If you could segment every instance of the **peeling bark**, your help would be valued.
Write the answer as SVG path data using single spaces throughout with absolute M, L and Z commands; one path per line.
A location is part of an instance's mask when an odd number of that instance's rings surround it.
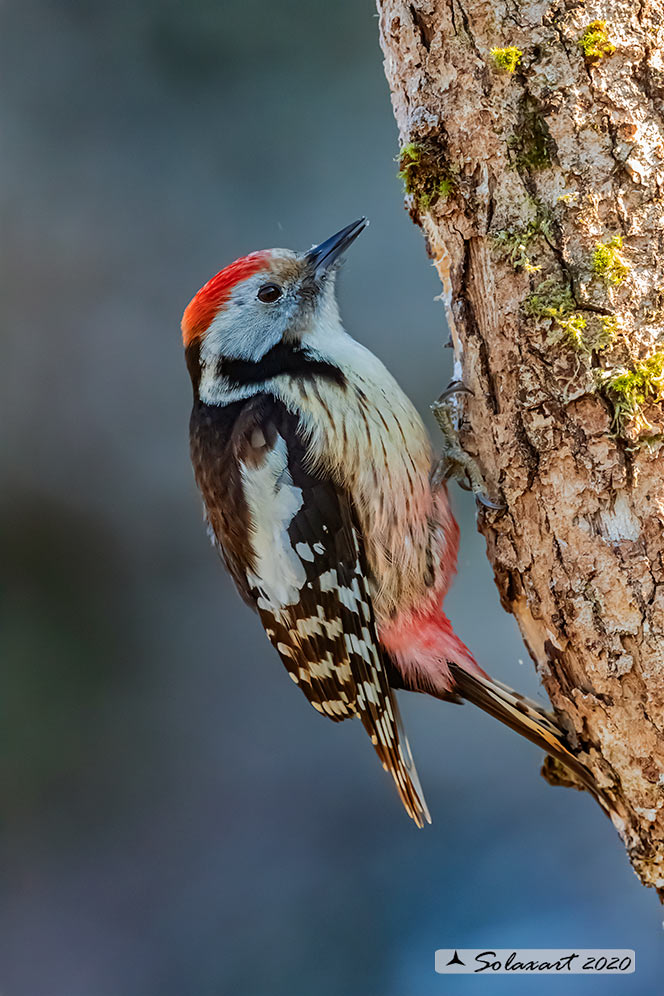
M 480 523 L 504 608 L 515 615 L 527 646 L 554 705 L 600 784 L 613 794 L 621 818 L 615 821 L 640 880 L 664 892 L 664 423 L 661 381 L 646 384 L 640 402 L 626 406 L 617 375 L 640 370 L 639 361 L 662 358 L 664 307 L 664 10 L 660 4 L 622 0 L 487 2 L 483 0 L 377 0 L 385 65 L 403 149 L 402 164 L 412 218 L 421 226 L 440 275 L 459 377 L 475 392 L 458 400 L 463 446 L 479 460 L 491 496 L 507 503 L 505 515 L 480 510 Z M 501 71 L 490 51 L 512 46 L 521 52 L 515 72 Z M 600 31 L 604 54 L 582 41 L 589 30 Z

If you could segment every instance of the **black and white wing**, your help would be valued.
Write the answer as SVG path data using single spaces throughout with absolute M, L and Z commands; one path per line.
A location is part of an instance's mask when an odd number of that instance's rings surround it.
M 291 677 L 317 710 L 334 721 L 359 716 L 385 768 L 390 771 L 407 812 L 419 826 L 430 819 L 388 678 L 384 653 L 378 641 L 362 539 L 350 497 L 329 478 L 325 479 L 309 469 L 297 419 L 280 404 L 264 397 L 253 405 L 251 417 L 244 416 L 235 433 L 233 456 L 237 461 L 240 496 L 248 532 L 241 554 L 227 550 L 228 537 L 217 535 L 234 575 L 241 560 L 247 564 L 242 586 L 256 606 L 267 633 Z

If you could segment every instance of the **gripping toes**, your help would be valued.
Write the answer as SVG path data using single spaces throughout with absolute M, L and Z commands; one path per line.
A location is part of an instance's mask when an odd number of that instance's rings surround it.
M 457 480 L 462 487 L 473 492 L 478 502 L 490 509 L 502 510 L 506 508 L 505 503 L 493 501 L 487 494 L 484 480 L 476 460 L 461 447 L 454 421 L 453 407 L 448 403 L 450 398 L 460 393 L 473 394 L 471 390 L 460 381 L 453 381 L 430 407 L 445 439 L 440 460 L 434 472 L 432 482 L 434 486 L 451 478 Z

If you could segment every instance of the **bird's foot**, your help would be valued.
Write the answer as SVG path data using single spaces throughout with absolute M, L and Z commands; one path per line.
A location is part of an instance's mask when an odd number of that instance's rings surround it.
M 454 411 L 449 402 L 450 398 L 460 393 L 473 394 L 471 390 L 460 381 L 453 381 L 432 405 L 431 409 L 444 437 L 444 444 L 440 460 L 433 473 L 432 482 L 434 486 L 449 479 L 456 479 L 462 488 L 473 492 L 477 501 L 487 508 L 495 510 L 505 510 L 505 504 L 495 502 L 487 495 L 485 483 L 476 460 L 461 447 L 454 421 Z

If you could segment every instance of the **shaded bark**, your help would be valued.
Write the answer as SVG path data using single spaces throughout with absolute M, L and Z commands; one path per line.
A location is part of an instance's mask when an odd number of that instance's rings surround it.
M 613 794 L 620 817 L 614 819 L 640 880 L 661 890 L 664 885 L 664 560 L 663 394 L 664 238 L 664 12 L 661 5 L 610 0 L 571 2 L 456 0 L 379 0 L 381 42 L 402 147 L 401 164 L 411 216 L 422 228 L 441 279 L 458 374 L 475 394 L 458 399 L 462 442 L 482 467 L 489 494 L 507 503 L 504 515 L 481 509 L 479 520 L 503 605 L 514 614 L 547 692 L 600 784 Z

